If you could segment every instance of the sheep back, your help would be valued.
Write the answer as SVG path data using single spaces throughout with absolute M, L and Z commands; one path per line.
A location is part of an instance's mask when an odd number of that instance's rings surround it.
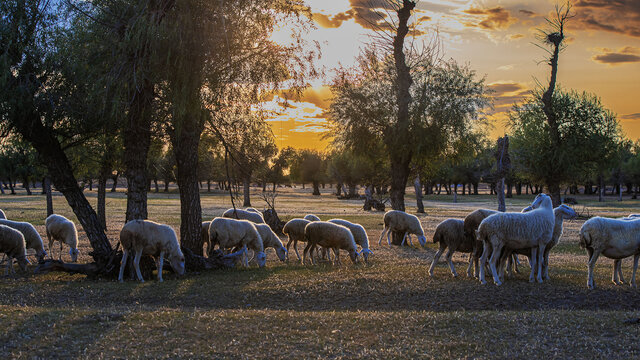
M 222 217 L 240 220 L 246 220 L 250 221 L 254 223 L 265 223 L 264 219 L 262 214 L 256 212 L 239 209 L 235 209 L 235 214 L 233 208 L 230 208 L 223 213 Z
M 615 259 L 618 259 L 630 256 L 638 252 L 640 248 L 640 221 L 629 221 L 621 219 L 614 219 L 599 217 L 595 217 L 586 221 L 582 226 L 580 230 L 580 246 L 584 248 L 590 248 L 601 251 L 604 256 Z
M 77 249 L 78 243 L 78 234 L 74 223 L 65 217 L 57 214 L 51 214 L 45 221 L 45 225 L 48 236 L 49 235 L 55 240 L 63 242 L 68 245 L 72 249 Z
M 444 243 L 460 252 L 471 252 L 473 249 L 473 242 L 468 240 L 464 232 L 464 221 L 459 219 L 446 219 L 437 225 L 433 237 L 433 243 Z M 457 246 L 451 246 L 455 244 Z
M 385 213 L 384 218 L 384 226 L 388 228 L 394 232 L 406 232 L 420 236 L 424 236 L 424 231 L 420 222 L 417 216 L 402 211 L 396 210 L 392 210 Z
M 305 228 L 311 221 L 304 219 L 295 218 L 290 220 L 284 225 L 283 229 L 283 233 L 289 237 L 289 239 L 300 241 L 305 241 L 304 236 L 305 232 Z
M 4 253 L 11 258 L 22 259 L 26 259 L 26 243 L 23 234 L 19 231 L 11 227 L 4 225 L 0 225 L 0 253 Z
M 262 239 L 254 223 L 248 220 L 240 220 L 222 217 L 218 217 L 213 219 L 210 226 L 209 233 L 210 240 L 212 245 L 217 244 L 223 249 L 233 248 L 237 246 L 242 247 L 246 246 L 251 249 L 258 252 L 264 252 L 264 247 Z
M 26 248 L 35 250 L 37 258 L 42 258 L 46 255 L 46 251 L 44 249 L 43 241 L 41 237 L 33 225 L 27 222 L 20 222 L 3 219 L 0 219 L 0 224 L 8 226 L 14 229 L 19 231 L 23 234 L 26 244 Z
M 329 222 L 321 221 L 316 221 L 314 222 L 310 222 L 305 228 L 305 240 L 310 243 L 316 244 L 323 247 L 330 248 L 336 248 L 346 250 L 351 254 L 357 254 L 356 244 L 352 233 L 347 227 Z
M 304 219 L 310 221 L 321 221 L 321 219 L 317 216 L 313 214 L 308 214 L 304 216 Z

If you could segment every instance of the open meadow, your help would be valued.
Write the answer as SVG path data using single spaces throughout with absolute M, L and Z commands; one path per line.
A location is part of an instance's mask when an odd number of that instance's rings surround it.
M 272 249 L 267 252 L 267 267 L 185 274 L 181 279 L 167 272 L 164 283 L 128 281 L 91 280 L 79 275 L 55 273 L 0 278 L 0 355 L 4 358 L 297 358 L 531 358 L 636 358 L 640 356 L 640 325 L 624 323 L 640 316 L 640 291 L 627 286 L 615 286 L 610 282 L 612 261 L 601 256 L 595 269 L 596 290 L 587 290 L 586 252 L 578 247 L 578 231 L 584 220 L 565 221 L 565 233 L 550 255 L 550 281 L 540 284 L 528 282 L 528 264 L 523 258 L 521 272 L 498 288 L 491 281 L 485 286 L 465 275 L 467 253 L 453 256 L 460 277 L 453 279 L 443 258 L 432 279 L 427 271 L 437 247 L 430 241 L 437 223 L 447 218 L 461 218 L 476 208 L 496 208 L 495 199 L 487 195 L 460 196 L 454 205 L 451 196 L 426 196 L 426 215 L 419 215 L 428 238 L 427 248 L 386 246 L 377 244 L 382 228 L 382 212 L 363 212 L 361 200 L 337 200 L 327 188 L 320 197 L 311 196 L 310 189 L 281 189 L 275 205 L 282 220 L 314 213 L 324 220 L 337 217 L 361 223 L 367 230 L 373 252 L 368 265 L 352 265 L 343 251 L 342 266 L 298 264 L 292 250 L 289 263 L 279 263 Z M 44 195 L 0 195 L 0 207 L 10 219 L 32 222 L 44 238 Z M 172 225 L 178 232 L 180 223 L 179 195 L 175 192 L 149 194 L 149 219 Z M 619 217 L 637 211 L 637 200 L 597 202 L 597 198 L 578 196 L 577 212 Z M 108 236 L 115 247 L 124 219 L 126 199 L 124 192 L 107 193 Z M 230 205 L 228 194 L 201 192 L 204 220 L 221 214 Z M 62 196 L 54 194 L 54 211 L 78 222 Z M 519 211 L 534 198 L 529 194 L 507 199 L 508 211 Z M 89 244 L 80 226 L 79 262 L 89 262 Z M 253 199 L 253 206 L 263 208 L 256 187 Z M 625 277 L 630 278 L 631 260 L 623 262 Z M 415 200 L 409 197 L 407 211 L 415 213 Z M 95 192 L 86 192 L 92 205 L 96 200 Z

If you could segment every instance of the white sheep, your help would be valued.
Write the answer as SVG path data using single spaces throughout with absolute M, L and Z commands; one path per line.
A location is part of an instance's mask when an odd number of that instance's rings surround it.
M 363 257 L 365 263 L 367 263 L 369 254 L 374 254 L 369 248 L 369 240 L 366 231 L 362 225 L 350 222 L 346 220 L 340 219 L 330 219 L 329 222 L 344 226 L 348 228 L 351 232 L 357 245 L 361 247 L 360 253 Z
M 255 224 L 255 226 L 258 231 L 263 242 L 264 249 L 271 247 L 275 250 L 279 260 L 284 262 L 286 259 L 287 251 L 280 239 L 267 224 Z
M 621 265 L 622 259 L 616 259 L 614 260 L 613 269 L 612 282 L 617 285 L 619 285 L 625 283 L 624 277 L 622 272 Z M 619 219 L 630 221 L 632 220 L 636 220 L 640 219 L 640 214 L 630 214 L 626 217 L 618 218 Z
M 8 226 L 12 228 L 21 232 L 25 238 L 26 244 L 26 249 L 32 249 L 36 252 L 36 256 L 41 262 L 47 254 L 44 248 L 43 241 L 41 237 L 33 225 L 27 222 L 20 222 L 3 219 L 0 219 L 0 224 Z
M 8 258 L 4 276 L 8 276 L 10 272 L 15 274 L 15 270 L 13 268 L 13 259 L 17 260 L 18 264 L 23 271 L 27 271 L 27 265 L 30 263 L 26 257 L 26 243 L 23 234 L 17 230 L 5 225 L 0 225 L 0 253 L 5 253 Z
M 282 230 L 284 234 L 288 236 L 288 241 L 286 247 L 288 253 L 291 244 L 293 243 L 294 250 L 299 261 L 301 259 L 297 249 L 297 241 L 305 242 L 304 233 L 304 229 L 311 221 L 304 219 L 295 218 L 288 221 L 284 226 Z
M 262 214 L 251 211 L 230 208 L 223 213 L 222 217 L 227 218 L 243 220 L 248 220 L 254 223 L 265 223 L 264 219 Z
M 593 271 L 597 260 L 600 254 L 612 259 L 619 260 L 634 255 L 634 263 L 631 284 L 632 287 L 636 287 L 635 276 L 640 256 L 640 221 L 630 221 L 622 219 L 612 219 L 599 217 L 595 217 L 586 221 L 582 226 L 580 230 L 580 246 L 587 249 L 589 258 L 588 265 L 588 278 L 587 285 L 589 289 L 595 288 L 595 283 L 593 279 Z M 614 263 L 614 280 L 617 267 Z
M 304 216 L 304 219 L 310 221 L 321 221 L 321 219 L 317 216 L 313 214 L 308 214 Z
M 537 281 L 542 283 L 542 266 L 545 246 L 551 241 L 555 222 L 551 198 L 545 194 L 539 194 L 532 203 L 538 208 L 525 213 L 495 213 L 482 221 L 477 231 L 477 239 L 483 241 L 483 252 L 480 262 L 480 282 L 485 285 L 484 268 L 489 252 L 493 251 L 489 263 L 496 285 L 502 285 L 496 267 L 501 255 L 501 251 L 505 247 L 513 250 L 531 248 L 532 257 L 531 264 L 530 282 L 535 281 L 536 265 L 538 269 Z
M 209 233 L 210 243 L 212 249 L 215 244 L 219 244 L 220 249 L 232 249 L 236 247 L 244 249 L 245 253 L 244 266 L 248 266 L 248 260 L 246 254 L 247 249 L 252 249 L 256 254 L 256 260 L 260 267 L 264 267 L 266 262 L 266 256 L 264 252 L 264 247 L 262 239 L 254 223 L 247 220 L 241 220 L 219 217 L 215 217 L 210 224 Z
M 60 250 L 59 259 L 61 259 L 62 249 L 63 243 L 68 245 L 70 248 L 69 252 L 72 262 L 76 262 L 79 252 L 77 248 L 78 244 L 78 234 L 74 223 L 63 216 L 55 214 L 53 214 L 46 218 L 45 223 L 46 232 L 49 242 L 50 256 L 53 257 L 53 248 L 52 248 L 54 241 L 60 241 Z
M 128 256 L 131 251 L 135 253 L 133 263 L 139 281 L 144 282 L 139 266 L 139 263 L 142 255 L 150 255 L 155 257 L 159 283 L 163 281 L 162 275 L 164 256 L 166 254 L 173 270 L 179 275 L 183 275 L 185 271 L 185 259 L 179 245 L 175 231 L 169 225 L 161 224 L 147 220 L 133 220 L 126 223 L 121 230 L 120 235 L 120 241 L 123 251 L 118 281 L 122 282 L 125 268 Z
M 339 250 L 343 249 L 347 251 L 353 263 L 356 263 L 358 254 L 356 244 L 352 233 L 347 227 L 329 222 L 321 221 L 315 221 L 308 224 L 305 228 L 305 239 L 307 243 L 303 253 L 303 264 L 305 263 L 307 252 L 310 253 L 312 264 L 315 264 L 313 257 L 313 253 L 319 245 L 329 249 L 333 249 L 335 257 L 335 264 L 340 264 L 339 254 Z
M 465 223 L 463 220 L 455 219 L 446 219 L 437 225 L 433 238 L 433 243 L 439 243 L 440 245 L 438 250 L 435 255 L 432 263 L 429 269 L 429 275 L 433 277 L 433 271 L 438 261 L 444 250 L 449 249 L 446 255 L 446 260 L 449 265 L 451 272 L 454 277 L 458 277 L 453 263 L 451 259 L 456 250 L 465 253 L 470 253 L 469 260 L 469 264 L 467 270 L 467 275 L 471 277 L 471 273 L 473 261 L 473 241 L 468 241 L 468 239 L 465 235 L 464 227 Z
M 0 208 L 0 219 L 6 219 L 6 214 L 5 216 L 4 210 L 3 212 Z
M 386 234 L 389 246 L 391 243 L 390 237 L 392 232 L 399 232 L 404 234 L 402 242 L 403 246 L 407 238 L 409 238 L 409 242 L 411 245 L 411 234 L 415 234 L 418 238 L 419 244 L 423 247 L 426 243 L 426 238 L 424 235 L 424 231 L 419 219 L 414 215 L 402 211 L 392 210 L 384 214 L 384 226 L 378 244 L 380 245 L 383 238 Z

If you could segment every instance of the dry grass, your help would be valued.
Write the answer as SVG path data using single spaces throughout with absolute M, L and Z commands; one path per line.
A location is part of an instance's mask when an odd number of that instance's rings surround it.
M 190 274 L 179 280 L 167 273 L 165 283 L 93 281 L 78 275 L 52 274 L 0 279 L 0 355 L 15 358 L 51 357 L 102 358 L 223 358 L 410 358 L 522 358 L 526 357 L 585 358 L 631 358 L 640 356 L 640 325 L 624 325 L 623 320 L 639 316 L 640 292 L 626 286 L 616 287 L 609 282 L 612 261 L 600 259 L 596 273 L 597 289 L 589 292 L 586 287 L 586 256 L 577 244 L 577 232 L 583 221 L 566 222 L 565 235 L 552 255 L 550 272 L 553 280 L 542 284 L 528 284 L 528 274 L 519 274 L 499 288 L 491 284 L 485 286 L 465 277 L 466 254 L 454 256 L 460 277 L 453 280 L 445 263 L 437 267 L 433 279 L 426 272 L 436 248 L 432 243 L 427 249 L 389 247 L 376 245 L 382 226 L 380 213 L 366 213 L 358 209 L 361 201 L 339 201 L 327 194 L 312 198 L 307 191 L 286 189 L 276 203 L 283 219 L 314 212 L 324 219 L 339 217 L 362 223 L 368 231 L 374 255 L 369 266 L 351 265 L 343 254 L 343 266 L 282 264 L 270 250 L 267 267 Z M 459 204 L 450 204 L 451 197 L 434 196 L 425 204 L 428 215 L 420 216 L 429 238 L 438 222 L 449 217 L 461 217 L 477 207 L 496 207 L 488 196 L 459 197 Z M 43 200 L 42 196 L 0 196 L 0 206 L 11 219 L 32 221 L 43 235 Z M 176 193 L 150 195 L 150 218 L 179 227 L 179 204 Z M 109 236 L 114 244 L 124 220 L 125 195 L 108 193 Z M 591 199 L 581 198 L 596 215 L 619 216 L 633 212 L 634 201 L 590 203 Z M 214 217 L 229 206 L 224 194 L 202 194 L 204 217 Z M 59 213 L 75 219 L 62 197 L 57 196 L 53 205 Z M 87 238 L 81 230 L 80 261 L 89 261 Z M 532 198 L 524 196 L 508 201 L 511 210 L 521 209 Z M 631 264 L 627 259 L 623 266 L 627 275 Z

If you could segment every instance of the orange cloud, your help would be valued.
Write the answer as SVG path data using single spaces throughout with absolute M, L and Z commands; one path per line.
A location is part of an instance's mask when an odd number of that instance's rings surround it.
M 626 46 L 615 51 L 607 48 L 599 49 L 604 53 L 592 56 L 592 60 L 596 62 L 613 66 L 628 63 L 635 63 L 640 62 L 640 49 L 634 47 Z
M 604 31 L 627 35 L 633 37 L 640 37 L 640 1 L 636 0 L 619 0 L 615 1 L 607 0 L 577 0 L 574 4 L 574 8 L 576 12 L 576 16 L 575 20 L 570 21 L 568 25 L 574 29 L 587 29 Z
M 465 23 L 466 26 L 473 27 L 478 27 L 489 30 L 500 30 L 509 28 L 514 23 L 518 21 L 517 19 L 511 16 L 509 11 L 500 6 L 498 6 L 493 8 L 483 9 L 473 7 L 463 11 L 464 13 L 475 16 L 482 16 L 485 18 L 477 23 L 469 22 Z

